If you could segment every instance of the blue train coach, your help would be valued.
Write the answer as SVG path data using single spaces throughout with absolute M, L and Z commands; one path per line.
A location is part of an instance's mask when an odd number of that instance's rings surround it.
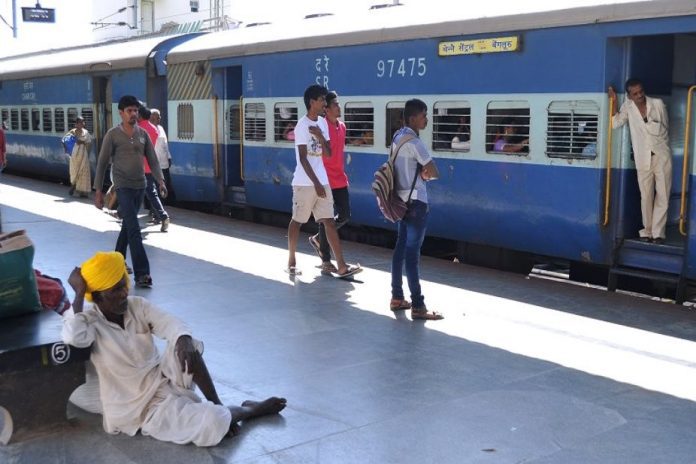
M 60 139 L 68 129 L 73 128 L 77 117 L 82 116 L 85 120 L 86 129 L 95 136 L 91 157 L 93 166 L 103 136 L 108 129 L 118 122 L 117 101 L 124 94 L 134 94 L 152 106 L 166 107 L 166 53 L 174 46 L 198 34 L 189 34 L 175 37 L 158 37 L 47 51 L 0 60 L 0 120 L 8 122 L 8 163 L 13 171 L 60 179 L 68 179 L 68 158 L 63 152 Z
M 691 1 L 662 0 L 533 12 L 521 3 L 503 14 L 493 5 L 414 15 L 404 7 L 369 11 L 357 22 L 334 16 L 315 15 L 292 27 L 269 24 L 202 36 L 174 48 L 169 55 L 169 110 L 177 192 L 190 200 L 245 205 L 281 211 L 291 210 L 291 179 L 295 163 L 293 143 L 284 139 L 285 130 L 304 113 L 302 91 L 315 81 L 339 92 L 347 133 L 347 161 L 354 223 L 390 228 L 378 211 L 370 187 L 375 169 L 386 159 L 393 131 L 400 126 L 401 109 L 408 98 L 419 97 L 429 105 L 430 126 L 420 135 L 433 152 L 441 172 L 441 180 L 431 184 L 431 217 L 428 235 L 456 240 L 463 259 L 486 255 L 528 264 L 540 255 L 570 261 L 572 274 L 581 275 L 588 269 L 600 272 L 613 290 L 624 275 L 677 285 L 677 299 L 683 301 L 688 280 L 696 278 L 696 252 L 691 215 L 693 163 L 688 155 L 694 136 L 691 99 L 696 72 L 696 5 Z M 608 85 L 621 89 L 629 75 L 641 78 L 649 95 L 662 97 L 669 109 L 674 178 L 669 211 L 669 236 L 666 244 L 645 244 L 635 240 L 641 222 L 640 199 L 628 131 L 609 129 Z M 503 125 L 512 123 L 529 142 L 528 149 L 511 153 L 496 152 L 493 141 Z

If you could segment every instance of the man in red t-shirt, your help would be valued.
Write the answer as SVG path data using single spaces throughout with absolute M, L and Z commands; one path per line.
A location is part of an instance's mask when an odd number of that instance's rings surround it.
M 155 181 L 150 167 L 146 158 L 143 158 L 145 174 L 147 185 L 145 191 L 146 198 L 149 202 L 154 224 L 161 223 L 161 232 L 167 232 L 170 221 L 168 214 L 164 208 L 157 189 L 157 185 Z M 138 112 L 138 125 L 144 129 L 148 134 L 154 147 L 158 137 L 158 132 L 157 127 L 152 124 L 149 120 L 151 112 L 145 105 L 140 105 Z
M 348 179 L 345 172 L 344 153 L 346 134 L 346 126 L 339 118 L 341 114 L 337 93 L 331 90 L 326 96 L 326 103 L 325 118 L 328 125 L 330 139 L 331 155 L 322 157 L 332 192 L 336 217 L 336 225 L 337 229 L 346 224 L 350 218 L 350 205 L 348 189 Z M 319 233 L 309 237 L 310 244 L 315 249 L 322 261 L 322 272 L 337 272 L 331 261 L 331 249 L 327 240 L 323 224 L 319 222 Z

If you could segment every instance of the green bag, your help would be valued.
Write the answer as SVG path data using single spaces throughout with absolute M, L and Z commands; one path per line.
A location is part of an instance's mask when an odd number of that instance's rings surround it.
M 41 307 L 33 267 L 34 247 L 24 230 L 22 230 L 0 235 L 0 318 L 41 311 Z

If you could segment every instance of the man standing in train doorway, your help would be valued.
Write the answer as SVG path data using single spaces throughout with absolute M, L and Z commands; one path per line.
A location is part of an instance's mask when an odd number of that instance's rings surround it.
M 339 119 L 341 111 L 337 93 L 330 90 L 326 96 L 326 103 L 325 118 L 327 122 L 330 139 L 331 156 L 323 156 L 322 160 L 326 171 L 334 203 L 336 229 L 338 230 L 350 220 L 350 204 L 348 188 L 348 178 L 345 171 L 344 153 L 346 134 L 346 125 Z M 331 263 L 331 252 L 324 225 L 320 221 L 319 226 L 319 233 L 309 237 L 309 242 L 318 254 L 322 261 L 321 269 L 323 273 L 335 273 L 338 269 Z
M 121 230 L 116 243 L 116 250 L 125 257 L 129 247 L 131 251 L 131 257 L 136 286 L 144 288 L 152 287 L 152 280 L 150 273 L 149 261 L 144 248 L 137 214 L 143 201 L 146 185 L 143 157 L 147 159 L 163 198 L 167 193 L 161 169 L 148 133 L 137 125 L 138 110 L 141 104 L 135 96 L 127 95 L 119 99 L 118 108 L 122 122 L 108 131 L 105 135 L 98 159 L 94 185 L 95 191 L 95 206 L 101 210 L 104 205 L 104 196 L 102 190 L 106 168 L 111 162 L 114 188 L 118 199 L 118 213 L 122 220 Z
M 619 128 L 628 122 L 630 131 L 641 197 L 641 207 L 643 228 L 639 232 L 640 241 L 651 241 L 659 244 L 664 242 L 672 178 L 672 163 L 669 137 L 668 114 L 664 103 L 660 98 L 646 97 L 641 80 L 632 78 L 627 80 L 625 87 L 627 98 L 617 112 L 617 97 L 613 87 L 609 86 L 608 95 L 613 103 L 612 128 Z

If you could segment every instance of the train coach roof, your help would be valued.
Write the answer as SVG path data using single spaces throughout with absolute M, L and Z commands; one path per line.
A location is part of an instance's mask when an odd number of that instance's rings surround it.
M 229 57 L 288 51 L 413 39 L 464 35 L 543 28 L 649 18 L 690 15 L 696 14 L 696 2 L 692 0 L 655 0 L 651 1 L 617 0 L 606 1 L 578 0 L 556 0 L 552 9 L 538 6 L 544 2 L 523 1 L 515 2 L 501 2 L 497 1 L 462 3 L 460 8 L 438 8 L 436 3 L 428 9 L 410 9 L 409 5 L 368 11 L 358 18 L 348 18 L 336 15 L 303 20 L 303 22 L 270 24 L 209 34 L 194 39 L 172 49 L 168 56 L 169 64 Z
M 102 44 L 93 44 L 61 50 L 51 50 L 19 56 L 0 59 L 0 79 L 18 79 L 102 71 L 118 70 L 144 67 L 147 59 L 153 51 L 157 51 L 171 41 L 182 36 L 158 37 L 136 40 L 113 42 Z

